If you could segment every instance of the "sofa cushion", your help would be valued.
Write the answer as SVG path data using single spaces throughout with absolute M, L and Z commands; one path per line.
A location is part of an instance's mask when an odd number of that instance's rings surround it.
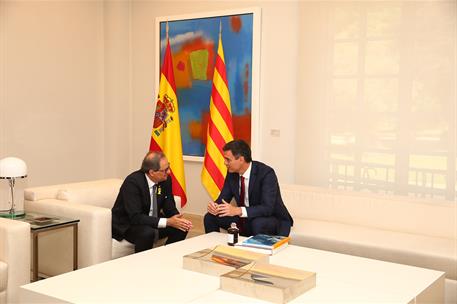
M 131 243 L 126 240 L 118 241 L 114 239 L 112 239 L 112 259 L 114 259 L 126 256 L 134 253 L 135 249 L 135 245 Z
M 134 253 L 135 251 L 135 245 L 131 243 L 124 239 L 122 241 L 118 241 L 114 239 L 112 239 L 112 259 L 114 259 L 126 256 Z M 166 242 L 167 238 L 163 238 L 156 241 L 153 246 L 155 248 L 161 246 L 163 246 Z
M 36 201 L 46 199 L 55 199 L 59 188 L 66 186 L 63 184 L 58 187 L 52 186 L 48 186 L 38 187 L 28 188 L 24 190 L 24 199 L 27 200 L 32 201 Z
M 456 240 L 449 238 L 442 238 L 377 229 L 360 226 L 323 221 L 308 220 L 295 218 L 293 227 L 291 233 L 291 244 L 365 257 L 398 263 L 433 269 L 446 272 L 446 277 L 452 279 L 457 279 L 457 271 L 456 267 L 457 263 Z
M 119 189 L 123 181 L 119 179 L 107 179 L 98 181 L 68 184 L 63 188 L 58 190 L 57 195 L 57 199 L 67 201 L 73 203 L 87 204 L 90 205 L 107 208 L 111 209 L 119 192 Z

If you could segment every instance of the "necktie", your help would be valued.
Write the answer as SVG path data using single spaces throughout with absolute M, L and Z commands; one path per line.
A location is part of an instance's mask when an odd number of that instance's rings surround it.
M 157 196 L 157 184 L 154 184 L 152 190 L 152 215 L 153 217 L 157 217 L 158 215 Z M 158 242 L 159 236 L 158 228 L 156 229 L 154 229 L 154 243 Z
M 245 205 L 245 178 L 242 176 L 240 176 L 240 201 L 239 205 L 240 207 L 244 207 Z M 245 229 L 246 222 L 246 218 L 240 217 L 239 226 L 240 235 L 241 234 L 243 234 Z
M 155 217 L 157 217 L 158 213 L 157 200 L 157 184 L 155 184 L 153 185 L 152 194 L 152 208 L 153 214 L 151 214 Z
M 240 206 L 245 206 L 245 178 L 242 176 L 240 176 Z

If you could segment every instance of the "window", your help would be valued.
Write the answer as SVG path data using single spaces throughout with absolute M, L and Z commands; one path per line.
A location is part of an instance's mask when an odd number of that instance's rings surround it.
M 454 200 L 456 193 L 456 105 L 456 29 L 455 3 L 418 2 L 410 3 L 379 2 L 333 7 L 330 40 L 333 47 L 328 83 L 329 93 L 326 111 L 326 144 L 325 151 L 328 168 L 328 184 L 335 188 L 370 191 Z

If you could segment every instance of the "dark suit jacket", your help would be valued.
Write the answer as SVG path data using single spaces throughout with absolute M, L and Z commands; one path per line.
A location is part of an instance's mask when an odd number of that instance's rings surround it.
M 126 231 L 131 225 L 148 225 L 157 228 L 160 216 L 167 218 L 179 213 L 176 207 L 172 191 L 172 184 L 170 175 L 166 181 L 158 183 L 157 197 L 158 213 L 158 217 L 149 216 L 151 204 L 151 198 L 145 174 L 140 171 L 135 171 L 126 177 L 122 185 L 112 210 L 112 237 L 119 241 L 123 239 Z
M 278 182 L 275 172 L 272 168 L 261 162 L 253 161 L 251 167 L 251 171 L 249 179 L 249 186 L 248 190 L 249 200 L 249 207 L 246 207 L 248 218 L 263 217 L 268 217 L 272 216 L 278 219 L 283 225 L 289 222 L 290 224 L 289 229 L 293 224 L 293 220 L 282 200 Z M 220 203 L 223 198 L 226 202 L 230 202 L 234 196 L 239 207 L 240 205 L 239 188 L 240 178 L 238 173 L 227 173 L 223 188 L 216 202 Z

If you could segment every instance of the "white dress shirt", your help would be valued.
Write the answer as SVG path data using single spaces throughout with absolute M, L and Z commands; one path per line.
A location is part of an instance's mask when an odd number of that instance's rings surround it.
M 153 188 L 155 184 L 153 181 L 151 181 L 147 174 L 145 174 L 147 181 L 150 195 L 151 199 L 151 205 L 150 209 L 149 216 L 152 216 L 153 214 Z M 160 218 L 158 224 L 158 228 L 165 228 L 167 225 L 167 219 L 165 218 Z M 159 213 L 158 211 L 157 214 Z
M 248 169 L 239 177 L 243 176 L 244 178 L 245 188 L 244 203 L 245 207 L 241 207 L 242 214 L 241 217 L 248 217 L 247 211 L 246 208 L 247 207 L 249 207 L 249 181 L 252 165 L 252 161 L 251 163 L 250 161 Z M 240 179 L 240 183 L 239 188 L 241 192 L 241 177 Z

